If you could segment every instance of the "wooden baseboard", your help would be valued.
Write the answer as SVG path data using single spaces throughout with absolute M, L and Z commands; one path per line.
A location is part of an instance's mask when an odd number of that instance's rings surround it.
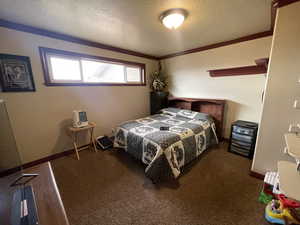
M 229 143 L 229 138 L 227 138 L 223 137 L 221 141 Z
M 258 179 L 263 180 L 264 180 L 265 175 L 255 172 L 251 170 L 249 171 L 249 175 Z
M 3 177 L 12 174 L 21 170 L 21 168 L 24 169 L 32 167 L 37 165 L 40 164 L 53 160 L 69 155 L 75 153 L 75 150 L 73 149 L 69 149 L 71 150 L 68 150 L 51 155 L 43 158 L 39 159 L 23 164 L 18 167 L 16 167 L 0 172 L 0 177 Z M 89 144 L 81 146 L 82 147 L 87 147 L 88 145 Z
M 21 171 L 21 166 L 17 167 L 16 167 L 5 170 L 0 172 L 0 178 L 3 177 L 7 176 L 11 174 L 15 173 L 19 171 Z

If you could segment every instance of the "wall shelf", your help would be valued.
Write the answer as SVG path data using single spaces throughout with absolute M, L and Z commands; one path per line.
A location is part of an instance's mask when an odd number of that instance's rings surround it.
M 256 65 L 250 66 L 237 67 L 233 68 L 218 69 L 214 70 L 210 70 L 208 71 L 211 77 L 233 76 L 249 75 L 266 74 L 268 66 L 269 58 L 263 58 L 255 60 Z

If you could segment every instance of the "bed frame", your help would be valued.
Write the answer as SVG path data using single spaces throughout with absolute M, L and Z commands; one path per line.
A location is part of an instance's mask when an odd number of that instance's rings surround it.
M 223 139 L 223 132 L 224 116 L 224 112 L 226 100 L 222 99 L 205 99 L 191 98 L 169 97 L 168 102 L 169 107 L 174 107 L 178 108 L 191 110 L 199 112 L 206 113 L 212 116 L 215 121 L 217 135 L 220 141 L 221 140 Z

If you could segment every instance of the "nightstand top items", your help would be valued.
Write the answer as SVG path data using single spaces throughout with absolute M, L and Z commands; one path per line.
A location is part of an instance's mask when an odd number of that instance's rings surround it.
M 72 127 L 74 126 L 69 127 L 69 130 L 73 132 L 76 132 L 89 129 L 96 127 L 96 123 L 94 122 L 88 122 L 90 123 L 86 126 L 77 128 L 78 127 Z

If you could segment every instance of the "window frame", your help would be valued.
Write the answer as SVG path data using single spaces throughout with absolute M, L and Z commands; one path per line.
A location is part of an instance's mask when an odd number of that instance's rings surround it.
M 45 85 L 48 86 L 146 86 L 146 64 L 128 61 L 118 59 L 92 55 L 68 51 L 49 48 L 43 47 L 39 47 L 39 51 L 42 64 L 42 67 L 44 75 Z M 49 59 L 51 55 L 64 58 L 68 59 L 78 59 L 80 64 L 80 69 L 81 77 L 82 79 L 82 64 L 80 60 L 89 60 L 103 62 L 112 64 L 123 65 L 124 67 L 124 76 L 126 82 L 127 82 L 127 78 L 126 69 L 127 67 L 132 68 L 140 68 L 140 74 L 141 82 L 132 82 L 128 83 L 104 82 L 87 82 L 72 80 L 63 80 L 61 81 L 53 80 L 51 71 L 51 67 Z

